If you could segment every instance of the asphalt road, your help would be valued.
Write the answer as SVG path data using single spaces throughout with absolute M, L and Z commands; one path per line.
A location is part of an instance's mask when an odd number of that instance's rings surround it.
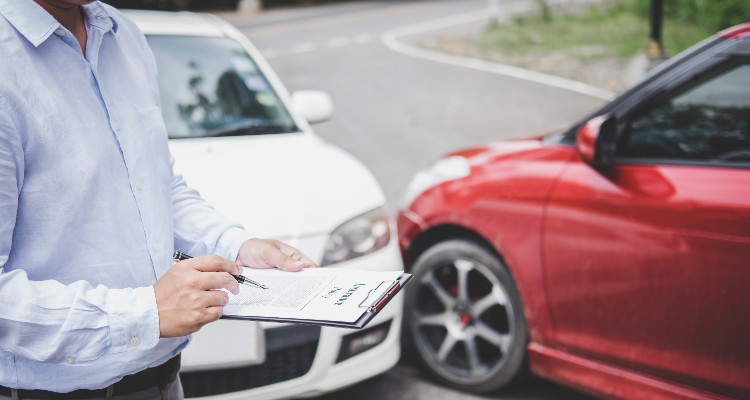
M 530 379 L 522 384 L 502 392 L 485 396 L 474 395 L 444 387 L 432 382 L 424 377 L 418 369 L 402 362 L 387 373 L 375 377 L 351 387 L 323 396 L 314 398 L 314 400 L 385 400 L 484 400 L 492 399 L 515 400 L 585 400 L 590 398 L 582 393 L 573 391 L 553 383 L 534 378 Z
M 567 127 L 602 104 L 602 99 L 525 78 L 512 77 L 495 71 L 482 71 L 394 50 L 394 42 L 408 44 L 417 42 L 426 35 L 452 34 L 462 29 L 481 29 L 487 20 L 473 18 L 478 11 L 486 10 L 487 0 L 382 1 L 352 2 L 316 7 L 270 11 L 255 15 L 227 14 L 222 15 L 242 29 L 265 55 L 290 90 L 311 89 L 326 90 L 332 97 L 337 108 L 333 120 L 314 126 L 319 135 L 351 152 L 369 167 L 381 184 L 392 208 L 396 209 L 412 175 L 448 151 L 493 141 L 536 134 Z M 483 398 L 447 389 L 430 382 L 407 359 L 387 373 L 347 389 L 322 397 L 317 400 L 367 399 L 580 399 L 585 395 L 535 378 L 511 391 Z M 505 1 L 501 12 L 525 1 Z M 458 25 L 461 20 L 474 22 Z

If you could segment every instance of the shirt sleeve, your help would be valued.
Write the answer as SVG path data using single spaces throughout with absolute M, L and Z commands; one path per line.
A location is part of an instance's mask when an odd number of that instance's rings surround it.
M 174 172 L 174 157 L 171 157 L 172 168 L 171 187 L 175 233 L 175 249 L 182 249 L 189 254 L 196 255 L 207 255 L 214 254 L 222 256 L 231 260 L 235 260 L 241 246 L 251 236 L 240 225 L 231 221 L 222 215 L 203 199 L 197 191 L 189 187 L 181 175 Z
M 29 279 L 22 267 L 7 271 L 6 264 L 11 253 L 19 198 L 24 179 L 24 155 L 22 143 L 12 121 L 4 111 L 0 109 L 0 351 L 31 360 L 50 363 L 85 364 L 92 363 L 106 353 L 131 353 L 130 357 L 138 357 L 136 350 L 146 350 L 155 346 L 159 339 L 158 311 L 152 287 L 129 289 L 109 289 L 103 286 L 94 287 L 87 282 L 81 281 L 66 285 L 53 280 L 35 281 Z

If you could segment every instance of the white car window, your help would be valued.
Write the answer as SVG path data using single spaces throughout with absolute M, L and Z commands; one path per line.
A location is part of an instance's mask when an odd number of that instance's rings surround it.
M 206 137 L 297 132 L 294 121 L 248 53 L 233 39 L 190 36 L 169 36 L 153 35 L 147 37 L 156 59 L 159 72 L 159 83 L 162 100 L 162 111 L 170 138 Z

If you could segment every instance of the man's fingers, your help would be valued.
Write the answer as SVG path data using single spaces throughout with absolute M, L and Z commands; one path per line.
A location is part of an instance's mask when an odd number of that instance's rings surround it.
M 241 272 L 240 268 L 236 263 L 224 258 L 217 256 L 207 256 L 203 257 L 198 257 L 186 260 L 182 262 L 197 270 L 204 272 L 226 272 L 232 274 L 237 274 Z
M 209 323 L 218 320 L 223 314 L 223 307 L 228 304 L 228 295 L 226 292 L 217 290 L 207 292 L 206 298 L 208 302 L 206 306 L 203 324 Z
M 277 268 L 286 271 L 298 271 L 304 268 L 317 266 L 312 260 L 306 257 L 299 251 L 293 247 L 277 240 L 261 239 L 250 239 L 243 244 L 241 248 L 236 261 L 238 265 L 256 268 Z
M 317 265 L 310 259 L 302 254 L 300 251 L 293 247 L 282 242 L 276 241 L 277 245 L 281 252 L 288 257 L 293 260 L 295 271 L 302 268 L 313 267 L 317 267 Z
M 198 330 L 202 326 L 221 317 L 223 313 L 223 307 L 228 304 L 229 296 L 226 290 L 239 293 L 239 284 L 230 273 L 237 273 L 239 268 L 234 262 L 218 257 L 200 257 L 179 262 L 164 274 L 153 286 L 157 304 L 161 337 L 174 337 L 187 335 Z
M 215 321 L 219 319 L 223 316 L 223 307 L 221 306 L 214 306 L 216 307 L 211 307 L 207 308 L 207 315 L 208 315 L 210 319 L 210 320 L 206 323 Z
M 294 272 L 298 271 L 303 269 L 303 265 L 297 261 L 287 256 L 283 256 L 283 260 L 277 263 L 276 264 L 278 268 L 285 271 Z
M 292 272 L 301 270 L 304 266 L 302 262 L 293 258 L 285 253 L 281 248 L 275 249 L 277 251 L 270 251 L 269 258 L 270 264 L 282 270 L 287 271 L 292 271 Z
M 313 261 L 307 257 L 301 254 L 300 253 L 300 258 L 299 260 L 304 268 L 314 268 L 319 266 Z
M 217 290 L 207 292 L 208 294 L 209 302 L 206 306 L 210 308 L 215 307 L 222 307 L 228 304 L 229 299 L 227 293 L 223 291 Z
M 305 268 L 318 266 L 315 263 L 303 256 L 298 259 L 288 256 L 282 253 L 276 253 L 278 254 L 275 261 L 272 262 L 276 267 L 282 270 L 295 272 Z
M 220 319 L 223 314 L 223 307 L 219 306 L 214 306 L 212 307 L 208 307 L 202 310 L 200 314 L 199 323 L 199 327 L 194 332 L 200 329 L 202 326 Z
M 239 289 L 239 284 L 233 276 L 224 272 L 200 272 L 200 290 L 226 289 L 237 295 Z
M 196 310 L 214 307 L 222 307 L 228 304 L 228 295 L 226 292 L 219 290 L 213 290 L 204 292 L 195 300 L 194 307 Z

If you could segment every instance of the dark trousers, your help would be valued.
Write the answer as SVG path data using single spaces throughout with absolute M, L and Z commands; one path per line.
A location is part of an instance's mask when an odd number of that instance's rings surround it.
M 123 395 L 111 394 L 105 399 L 126 400 L 183 400 L 184 396 L 181 383 L 178 375 L 176 379 L 173 382 L 169 383 L 162 389 L 155 387 L 141 391 Z M 15 397 L 8 397 L 0 395 L 0 400 L 37 400 L 39 399 Z M 93 400 L 103 400 L 101 399 L 90 399 Z

